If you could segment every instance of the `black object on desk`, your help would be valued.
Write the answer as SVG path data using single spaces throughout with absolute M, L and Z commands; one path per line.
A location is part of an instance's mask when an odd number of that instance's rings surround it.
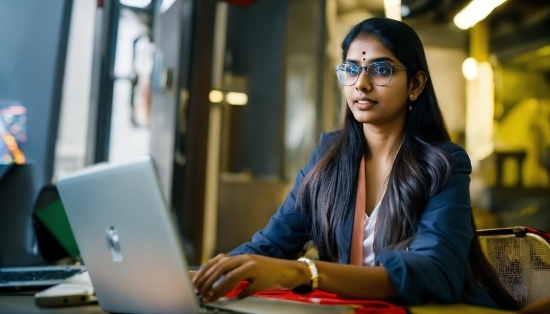
M 40 253 L 43 258 L 49 262 L 55 262 L 70 256 L 76 261 L 79 257 L 79 251 L 74 236 L 63 207 L 57 188 L 53 185 L 48 185 L 43 187 L 38 196 L 34 207 L 33 220 L 33 225 L 37 240 Z

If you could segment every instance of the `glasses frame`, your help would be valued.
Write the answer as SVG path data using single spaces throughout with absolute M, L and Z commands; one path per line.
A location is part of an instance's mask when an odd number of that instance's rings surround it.
M 365 71 L 367 74 L 368 79 L 371 84 L 377 86 L 384 86 L 388 85 L 391 81 L 393 77 L 393 68 L 397 68 L 409 71 L 409 69 L 403 66 L 384 61 L 376 61 L 371 63 L 364 66 L 360 66 L 352 62 L 343 62 L 337 65 L 335 69 L 336 74 L 339 82 L 344 86 L 352 86 L 356 84 L 362 72 Z M 374 83 L 368 70 L 368 66 L 369 67 L 378 64 L 385 64 L 389 65 L 391 70 L 390 74 L 390 78 L 386 84 L 378 84 Z M 340 76 L 338 74 L 340 67 L 347 64 L 354 65 L 359 68 L 359 72 L 354 83 L 350 84 L 346 84 L 340 80 Z

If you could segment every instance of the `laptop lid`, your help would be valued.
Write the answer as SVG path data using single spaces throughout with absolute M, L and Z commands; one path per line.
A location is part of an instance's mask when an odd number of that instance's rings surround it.
M 149 156 L 143 156 L 134 160 L 117 164 L 97 164 L 70 175 L 58 179 L 57 186 L 84 263 L 87 268 L 101 308 L 107 312 L 156 313 L 199 313 L 199 304 L 188 273 L 188 267 L 171 214 L 162 193 L 153 159 Z

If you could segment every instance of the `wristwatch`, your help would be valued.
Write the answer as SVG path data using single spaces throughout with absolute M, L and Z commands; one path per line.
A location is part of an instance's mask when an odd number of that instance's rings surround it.
M 310 293 L 316 290 L 318 286 L 318 280 L 319 278 L 317 269 L 315 263 L 311 260 L 307 258 L 298 258 L 298 261 L 306 263 L 308 265 L 311 275 L 310 284 L 307 284 L 293 288 L 292 292 L 299 294 L 305 294 Z

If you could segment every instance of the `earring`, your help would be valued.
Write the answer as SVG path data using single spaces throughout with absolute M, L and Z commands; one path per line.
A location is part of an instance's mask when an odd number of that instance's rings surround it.
M 409 98 L 409 108 L 408 106 L 409 111 L 412 111 L 413 107 L 412 106 L 412 101 L 415 101 L 416 100 L 416 96 L 412 94 L 411 94 Z

